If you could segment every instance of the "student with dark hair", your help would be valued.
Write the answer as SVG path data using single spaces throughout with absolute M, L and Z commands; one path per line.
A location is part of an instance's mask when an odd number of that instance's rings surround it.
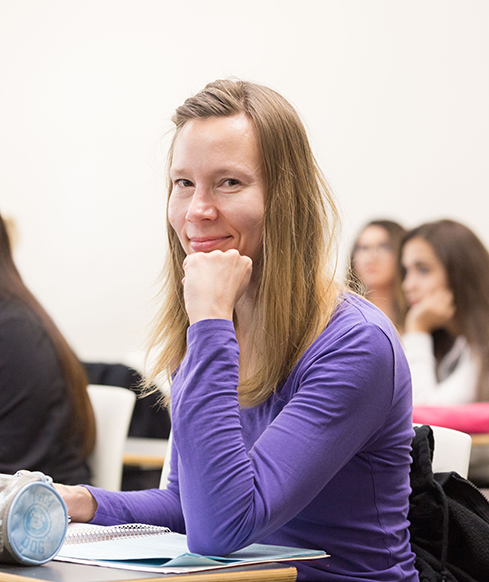
M 349 287 L 355 291 L 362 293 L 375 305 L 385 313 L 399 329 L 402 325 L 404 313 L 404 297 L 401 287 L 401 281 L 398 268 L 398 255 L 402 239 L 406 232 L 404 228 L 395 221 L 379 219 L 371 221 L 361 230 L 357 237 L 350 253 L 349 268 L 347 275 Z
M 211 83 L 177 109 L 174 119 L 176 130 L 170 151 L 167 225 L 169 244 L 163 304 L 155 324 L 153 344 L 160 351 L 150 381 L 159 375 L 172 377 L 171 398 L 173 444 L 168 489 L 113 493 L 95 488 L 58 486 L 74 520 L 109 524 L 140 521 L 161 524 L 186 535 L 190 551 L 221 556 L 255 542 L 325 549 L 332 558 L 298 563 L 299 580 L 417 582 L 408 529 L 410 446 L 413 435 L 410 378 L 407 363 L 395 330 L 387 318 L 369 302 L 347 291 L 334 280 L 337 211 L 330 191 L 312 153 L 304 126 L 294 108 L 280 94 L 263 86 L 235 79 Z
M 95 422 L 87 390 L 87 379 L 82 366 L 52 320 L 24 283 L 14 263 L 8 234 L 4 221 L 0 215 L 0 473 L 12 474 L 21 469 L 41 471 L 58 481 L 71 484 L 90 481 L 90 472 L 86 460 L 93 448 L 95 440 Z
M 403 275 L 403 286 L 408 306 L 405 317 L 403 340 L 413 379 L 413 399 L 415 405 L 447 405 L 489 400 L 489 253 L 477 236 L 467 226 L 452 220 L 441 220 L 424 224 L 410 231 L 402 243 L 401 260 Z

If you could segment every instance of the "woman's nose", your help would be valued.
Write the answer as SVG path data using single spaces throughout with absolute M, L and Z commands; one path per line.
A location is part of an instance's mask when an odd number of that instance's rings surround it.
M 203 220 L 214 220 L 217 216 L 217 210 L 212 192 L 209 191 L 202 188 L 196 187 L 186 214 L 186 219 L 190 222 L 197 222 Z
M 412 275 L 408 272 L 406 272 L 402 282 L 402 288 L 404 292 L 407 292 L 412 289 L 415 283 L 415 282 Z

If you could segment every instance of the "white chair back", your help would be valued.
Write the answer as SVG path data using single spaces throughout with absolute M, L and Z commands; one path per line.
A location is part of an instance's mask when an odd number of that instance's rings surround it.
M 96 442 L 95 447 L 88 461 L 92 474 L 92 485 L 117 492 L 121 488 L 124 448 L 135 403 L 136 397 L 135 393 L 127 389 L 121 387 L 92 384 L 88 386 L 88 392 L 94 412 L 96 424 Z
M 469 434 L 449 428 L 430 425 L 433 431 L 434 437 L 434 450 L 432 466 L 434 472 L 446 472 L 455 471 L 463 477 L 467 479 L 471 450 L 472 440 Z
M 168 477 L 170 470 L 170 459 L 172 447 L 172 433 L 171 430 L 168 439 L 168 443 L 161 475 L 159 487 L 161 489 L 166 489 L 168 484 Z

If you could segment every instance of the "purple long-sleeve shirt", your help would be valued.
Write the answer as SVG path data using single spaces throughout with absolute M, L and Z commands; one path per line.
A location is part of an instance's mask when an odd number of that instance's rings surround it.
M 332 557 L 318 561 L 298 563 L 299 580 L 414 582 L 418 579 L 410 546 L 407 517 L 409 492 L 410 445 L 413 435 L 410 373 L 395 331 L 380 311 L 360 298 L 346 296 L 324 332 L 311 344 L 285 382 L 264 404 L 240 410 L 237 394 L 239 350 L 233 325 L 229 320 L 202 320 L 188 328 L 188 351 L 172 386 L 172 423 L 173 445 L 169 489 L 131 492 L 108 492 L 90 487 L 99 505 L 94 522 L 105 524 L 132 522 L 163 524 L 178 532 L 186 533 L 190 550 L 202 554 L 225 554 L 255 542 L 325 549 Z

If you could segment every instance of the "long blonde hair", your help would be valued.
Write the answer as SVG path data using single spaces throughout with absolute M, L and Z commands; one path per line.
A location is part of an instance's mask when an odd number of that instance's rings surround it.
M 335 281 L 337 232 L 339 216 L 331 191 L 314 158 L 305 129 L 297 113 L 287 100 L 273 90 L 255 83 L 229 79 L 212 82 L 177 109 L 173 118 L 176 128 L 169 155 L 170 168 L 174 142 L 182 128 L 189 120 L 231 116 L 244 113 L 252 123 L 258 143 L 266 195 L 265 202 L 262 258 L 253 269 L 259 269 L 260 279 L 250 333 L 253 347 L 253 372 L 238 388 L 240 405 L 253 406 L 265 401 L 288 376 L 306 349 L 325 327 L 336 305 L 339 289 Z M 148 347 L 158 355 L 147 379 L 149 384 L 161 375 L 172 376 L 186 353 L 186 333 L 189 323 L 184 304 L 182 283 L 184 251 L 167 218 L 169 250 L 163 276 L 162 307 L 154 323 Z M 168 198 L 173 189 L 169 181 Z M 241 354 L 245 358 L 251 358 L 250 354 Z

